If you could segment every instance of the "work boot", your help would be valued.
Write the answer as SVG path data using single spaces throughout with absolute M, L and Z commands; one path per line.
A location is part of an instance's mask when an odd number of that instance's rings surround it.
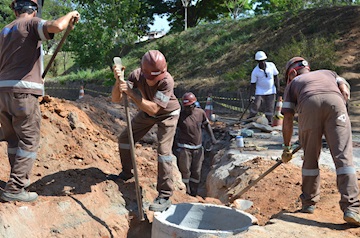
M 197 194 L 199 184 L 198 183 L 190 182 L 190 195 L 195 197 Z
M 38 196 L 39 195 L 35 192 L 28 192 L 24 190 L 23 190 L 19 193 L 2 192 L 1 199 L 8 202 L 12 201 L 27 202 L 31 202 L 36 200 Z
M 305 213 L 313 214 L 316 207 L 315 205 L 303 205 L 301 210 L 300 211 L 300 212 Z
M 191 192 L 190 188 L 189 183 L 184 183 L 186 188 L 186 193 L 188 194 L 192 193 Z
M 28 188 L 31 184 L 31 183 L 30 179 L 28 179 L 25 184 L 24 187 L 24 188 Z
M 360 226 L 360 214 L 353 211 L 347 210 L 344 213 L 344 215 L 343 219 L 348 223 L 352 225 Z
M 112 174 L 107 176 L 109 180 L 111 180 L 115 181 L 119 179 L 124 180 L 122 181 L 126 181 L 134 177 L 135 176 L 131 173 L 127 173 L 123 171 L 118 175 L 116 175 Z
M 149 209 L 150 211 L 159 212 L 165 211 L 165 210 L 171 206 L 171 202 L 169 198 L 167 198 L 157 197 L 151 205 L 150 203 Z

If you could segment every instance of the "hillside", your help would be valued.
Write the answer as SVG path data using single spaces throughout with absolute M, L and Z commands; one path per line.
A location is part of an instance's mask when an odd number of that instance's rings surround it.
M 123 56 L 129 71 L 137 66 L 142 55 L 147 49 L 160 49 L 167 58 L 170 72 L 174 75 L 179 87 L 209 90 L 216 90 L 236 91 L 238 85 L 247 85 L 251 71 L 255 64 L 253 58 L 256 51 L 263 50 L 268 54 L 268 58 L 276 64 L 282 77 L 287 60 L 297 54 L 307 58 L 313 69 L 326 68 L 333 69 L 350 79 L 359 78 L 359 64 L 353 60 L 359 56 L 358 37 L 358 28 L 360 7 L 333 7 L 335 8 L 312 9 L 295 13 L 279 13 L 262 17 L 232 21 L 226 21 L 214 24 L 205 24 L 177 34 L 168 35 L 159 39 L 137 45 Z

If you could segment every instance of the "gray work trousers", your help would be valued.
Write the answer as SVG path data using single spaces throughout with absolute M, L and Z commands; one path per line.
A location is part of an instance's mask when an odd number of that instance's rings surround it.
M 273 117 L 274 113 L 275 101 L 275 94 L 270 94 L 272 95 L 256 95 L 255 98 L 254 103 L 253 101 L 250 107 L 250 114 L 248 118 L 255 117 L 256 115 L 259 111 L 262 105 L 263 105 L 263 111 L 270 124 L 271 124 Z
M 190 181 L 196 183 L 200 183 L 201 175 L 201 171 L 202 165 L 204 158 L 204 149 L 205 148 L 201 147 L 198 149 L 193 149 L 181 148 L 179 154 L 178 165 L 179 163 L 179 169 L 182 175 L 182 179 L 185 183 Z
M 299 105 L 298 111 L 299 117 L 299 136 L 300 142 L 304 151 L 304 160 L 302 170 L 302 193 L 300 197 L 302 201 L 303 205 L 313 205 L 319 201 L 320 197 L 320 181 L 319 158 L 322 147 L 322 135 L 325 135 L 336 169 L 337 179 L 337 186 L 341 196 L 339 203 L 342 211 L 348 209 L 359 213 L 360 202 L 358 197 L 359 191 L 355 167 L 353 163 L 352 144 L 352 134 L 350 121 L 345 104 L 340 95 L 334 94 L 321 94 L 309 97 Z
M 175 156 L 171 153 L 179 115 L 162 117 L 152 117 L 141 111 L 132 119 L 132 124 L 134 143 L 138 142 L 156 123 L 158 127 L 157 137 L 158 141 L 158 146 L 157 150 L 158 154 L 158 166 L 157 189 L 160 197 L 167 198 L 173 195 L 173 167 L 172 162 Z M 121 134 L 118 139 L 119 143 L 120 158 L 122 163 L 123 171 L 127 174 L 131 173 L 133 167 L 131 158 L 127 127 Z
M 0 118 L 1 128 L 4 139 L 8 144 L 8 157 L 11 168 L 10 177 L 5 187 L 5 192 L 16 193 L 20 193 L 28 181 L 34 162 L 37 157 L 37 151 L 39 147 L 40 139 L 40 134 L 41 114 L 39 104 L 37 97 L 31 94 L 15 93 L 8 93 L 2 92 L 0 95 Z
M 187 193 L 194 195 L 198 194 L 197 193 L 197 189 L 201 179 L 201 172 L 202 166 L 204 159 L 204 149 L 205 148 L 201 147 L 197 149 L 180 148 L 178 163 L 180 172 L 182 176 L 182 180 L 186 186 L 187 190 Z

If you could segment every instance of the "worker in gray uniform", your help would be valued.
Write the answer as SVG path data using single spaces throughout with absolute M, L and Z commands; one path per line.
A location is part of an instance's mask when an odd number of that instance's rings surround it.
M 284 150 L 282 157 L 283 162 L 287 162 L 291 160 L 292 156 L 291 149 L 291 139 L 293 132 L 293 123 L 295 110 L 298 114 L 299 139 L 304 152 L 304 156 L 302 170 L 302 193 L 300 197 L 302 204 L 301 212 L 308 213 L 314 213 L 316 206 L 320 199 L 320 181 L 319 158 L 322 147 L 322 136 L 324 135 L 328 144 L 336 168 L 337 182 L 337 186 L 341 196 L 339 204 L 342 211 L 344 220 L 348 223 L 353 225 L 360 226 L 360 220 L 359 207 L 360 207 L 358 183 L 355 169 L 353 161 L 352 146 L 352 134 L 350 121 L 346 107 L 346 101 L 349 99 L 350 91 L 345 80 L 332 71 L 328 70 L 322 70 L 310 71 L 310 67 L 307 61 L 301 57 L 294 57 L 287 62 L 285 78 L 287 82 L 284 94 L 284 100 L 282 110 L 284 116 L 283 127 Z
M 65 31 L 69 24 L 73 28 L 73 24 L 79 20 L 80 15 L 77 11 L 73 11 L 55 20 L 48 21 L 35 16 L 39 8 L 37 0 L 13 0 L 10 6 L 16 17 L 16 19 L 4 27 L 0 33 L 0 120 L 1 140 L 7 141 L 7 152 L 9 161 L 11 168 L 10 177 L 6 184 L 4 191 L 1 195 L 1 199 L 5 201 L 15 201 L 30 202 L 36 200 L 39 195 L 35 192 L 29 192 L 25 190 L 30 184 L 30 174 L 34 163 L 37 158 L 37 152 L 40 145 L 40 133 L 41 115 L 38 97 L 44 95 L 44 81 L 41 76 L 42 75 L 41 52 L 41 42 L 48 40 L 53 39 L 55 33 Z
M 182 96 L 182 103 L 183 107 L 181 111 L 177 127 L 177 134 L 178 160 L 179 169 L 182 176 L 182 180 L 186 187 L 187 193 L 193 196 L 196 196 L 201 177 L 201 170 L 204 159 L 204 149 L 202 145 L 202 127 L 210 135 L 212 144 L 215 144 L 216 142 L 211 126 L 204 110 L 196 107 L 197 100 L 194 94 L 189 91 Z
M 172 147 L 180 111 L 180 105 L 174 93 L 174 80 L 171 75 L 167 70 L 167 63 L 164 55 L 159 50 L 150 50 L 143 55 L 141 62 L 141 67 L 136 69 L 130 73 L 127 83 L 118 79 L 121 74 L 121 69 L 114 67 L 114 75 L 116 82 L 112 91 L 112 101 L 117 103 L 121 102 L 124 93 L 135 103 L 140 110 L 131 121 L 132 125 L 134 142 L 138 141 L 155 125 L 157 125 L 158 153 L 158 167 L 157 186 L 158 196 L 149 207 L 149 210 L 162 212 L 167 209 L 171 204 L 170 198 L 173 193 L 173 167 L 172 161 L 174 157 L 172 153 Z M 133 177 L 130 147 L 127 128 L 119 135 L 119 148 L 122 167 L 122 172 L 114 178 L 126 181 Z M 139 90 L 140 94 L 135 93 L 135 89 Z

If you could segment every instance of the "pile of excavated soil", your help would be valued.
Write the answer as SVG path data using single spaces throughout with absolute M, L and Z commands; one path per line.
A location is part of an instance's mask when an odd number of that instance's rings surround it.
M 109 98 L 85 96 L 82 100 L 74 102 L 53 98 L 44 98 L 41 103 L 42 118 L 41 137 L 41 146 L 31 176 L 31 185 L 29 190 L 38 192 L 39 196 L 37 201 L 30 203 L 13 202 L 0 204 L 0 237 L 119 237 L 150 237 L 153 214 L 147 210 L 149 204 L 156 196 L 157 157 L 156 150 L 156 131 L 152 130 L 143 140 L 136 144 L 137 165 L 145 213 L 145 221 L 139 221 L 134 181 L 134 178 L 126 182 L 108 180 L 108 174 L 118 174 L 121 170 L 117 140 L 117 136 L 124 128 L 126 124 L 123 106 L 110 103 Z M 301 207 L 298 198 L 301 191 L 301 169 L 295 165 L 287 164 L 279 167 L 247 192 L 243 198 L 253 201 L 253 206 L 247 211 L 258 219 L 261 226 L 266 225 L 269 220 L 280 216 L 285 212 L 295 213 Z M 322 199 L 314 215 L 305 217 L 300 223 L 313 226 L 315 221 L 320 237 L 323 230 L 335 232 L 344 232 L 349 235 L 360 236 L 359 228 L 352 228 L 345 224 L 338 206 L 339 196 L 336 186 L 335 173 L 328 171 L 322 171 Z M 206 197 L 206 191 L 202 180 L 199 197 L 187 196 L 182 188 L 178 178 L 175 192 L 171 199 L 173 203 L 192 202 L 222 204 L 218 199 Z M 214 126 L 216 138 L 223 140 L 212 152 L 207 154 L 203 170 L 203 181 L 211 167 L 212 155 L 223 152 L 228 141 L 226 124 L 219 122 Z M 6 143 L 0 143 L 0 184 L 3 189 L 9 174 L 9 166 L 6 156 Z M 274 161 L 259 159 L 246 162 L 250 172 L 259 175 L 271 167 Z M 136 109 L 131 108 L 131 114 L 136 113 Z

